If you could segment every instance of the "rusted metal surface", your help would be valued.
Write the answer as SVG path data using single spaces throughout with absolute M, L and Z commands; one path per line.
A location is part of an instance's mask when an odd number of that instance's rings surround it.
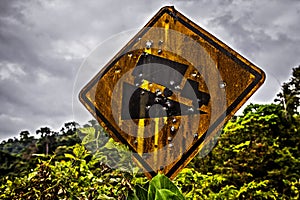
M 81 90 L 80 99 L 84 105 L 115 140 L 127 145 L 134 154 L 134 159 L 144 170 L 146 175 L 151 179 L 159 170 L 173 179 L 204 146 L 215 136 L 218 131 L 262 84 L 265 78 L 264 73 L 250 62 L 210 34 L 192 22 L 172 7 L 163 7 L 136 36 Z

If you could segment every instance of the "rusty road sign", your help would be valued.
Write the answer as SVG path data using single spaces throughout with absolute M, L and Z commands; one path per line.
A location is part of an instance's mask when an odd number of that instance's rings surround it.
M 198 153 L 204 149 L 209 151 L 208 144 L 216 135 L 218 131 L 262 84 L 265 78 L 264 72 L 212 35 L 188 19 L 172 7 L 163 7 L 127 45 L 81 90 L 79 97 L 81 102 L 115 140 L 126 145 L 133 153 L 133 158 L 149 178 L 153 177 L 160 171 L 169 177 L 174 178 L 180 171 Z

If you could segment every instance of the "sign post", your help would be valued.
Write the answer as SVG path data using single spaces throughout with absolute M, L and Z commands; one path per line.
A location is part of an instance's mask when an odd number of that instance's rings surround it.
M 199 152 L 204 153 L 211 150 L 219 130 L 263 83 L 265 78 L 264 72 L 212 35 L 191 21 L 172 7 L 163 7 L 146 25 L 142 30 L 127 43 L 122 49 L 81 91 L 79 97 L 83 104 L 106 130 L 114 140 L 126 145 L 132 151 L 134 160 L 144 171 L 148 178 L 153 178 L 159 171 L 173 179 L 192 159 Z

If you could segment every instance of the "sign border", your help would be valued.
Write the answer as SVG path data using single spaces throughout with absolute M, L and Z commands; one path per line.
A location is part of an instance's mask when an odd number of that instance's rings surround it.
M 212 46 L 231 59 L 236 63 L 254 76 L 254 80 L 249 85 L 235 100 L 232 104 L 228 106 L 224 113 L 210 126 L 208 131 L 203 134 L 181 157 L 165 175 L 172 178 L 174 174 L 184 167 L 186 161 L 197 149 L 214 130 L 222 123 L 226 123 L 234 114 L 246 101 L 263 83 L 265 79 L 265 73 L 235 51 L 225 44 L 180 13 L 172 6 L 165 6 L 159 10 L 157 14 L 119 51 L 103 68 L 79 93 L 79 99 L 97 120 L 98 116 L 106 126 L 120 142 L 128 146 L 131 151 L 134 152 L 134 156 L 146 171 L 146 175 L 150 175 L 150 178 L 155 176 L 156 172 L 151 168 L 128 142 L 113 126 L 89 100 L 86 95 L 94 85 L 98 83 L 98 82 L 123 55 L 134 45 L 136 40 L 141 37 L 147 32 L 149 27 L 151 27 L 159 20 L 162 15 L 166 13 L 171 17 L 202 38 Z

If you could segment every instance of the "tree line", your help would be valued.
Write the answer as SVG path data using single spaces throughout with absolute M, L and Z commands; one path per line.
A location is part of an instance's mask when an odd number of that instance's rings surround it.
M 60 131 L 56 132 L 47 127 L 42 127 L 36 131 L 37 138 L 33 136 L 27 131 L 22 131 L 19 138 L 9 139 L 0 143 L 0 199 L 139 199 L 277 199 L 300 199 L 300 71 L 300 66 L 293 69 L 291 78 L 281 86 L 281 90 L 274 101 L 268 104 L 251 104 L 244 109 L 242 114 L 234 117 L 225 125 L 214 149 L 202 158 L 197 156 L 172 181 L 161 175 L 150 181 L 135 166 L 125 171 L 113 168 L 112 160 L 118 160 L 118 163 L 127 162 L 126 148 L 112 140 L 94 120 L 82 126 L 74 122 L 65 123 Z

